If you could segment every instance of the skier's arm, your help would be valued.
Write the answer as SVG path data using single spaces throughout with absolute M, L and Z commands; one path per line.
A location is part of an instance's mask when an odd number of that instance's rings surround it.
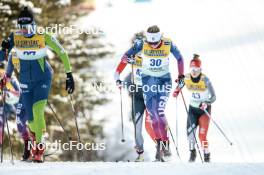
M 127 64 L 126 56 L 125 58 L 124 56 L 126 55 L 124 55 L 119 63 L 117 67 L 114 75 L 115 81 L 119 80 L 120 79 L 120 75 L 125 68 Z
M 20 87 L 18 82 L 17 79 L 13 76 L 11 79 L 11 83 L 13 87 L 15 90 L 15 91 L 20 92 Z
M 128 63 L 128 59 L 132 57 L 141 51 L 143 46 L 143 41 L 141 40 L 137 40 L 129 50 L 122 56 L 121 60 L 116 69 L 114 77 L 116 81 L 119 80 L 119 77 L 122 72 L 125 68 Z
M 171 43 L 171 47 L 170 51 L 177 60 L 178 66 L 178 75 L 183 75 L 184 73 L 184 63 L 183 58 L 180 52 L 175 44 Z
M 66 74 L 67 73 L 71 72 L 71 67 L 68 55 L 64 48 L 62 46 L 55 37 L 54 37 L 47 33 L 45 33 L 45 41 L 48 47 L 56 53 L 59 57 L 63 63 L 65 70 Z
M 210 94 L 210 98 L 205 101 L 206 103 L 210 105 L 214 102 L 215 102 L 216 98 L 215 91 L 212 84 L 210 80 L 206 77 L 205 79 L 206 85 Z
M 1 46 L 2 44 L 2 49 L 0 51 L 0 61 L 3 61 L 7 59 L 8 58 L 6 58 L 14 46 L 14 33 L 12 32 L 6 40 L 3 40 Z

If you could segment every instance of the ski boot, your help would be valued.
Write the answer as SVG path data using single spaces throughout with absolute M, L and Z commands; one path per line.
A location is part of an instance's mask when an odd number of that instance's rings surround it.
M 204 153 L 204 162 L 209 163 L 210 163 L 210 153 Z
M 43 143 L 38 143 L 40 144 L 37 144 L 36 148 L 36 152 L 34 156 L 34 162 L 39 163 L 43 163 L 44 162 L 44 158 L 45 146 Z
M 144 162 L 144 160 L 143 153 L 139 154 L 138 155 L 138 156 L 135 161 L 136 162 Z
M 192 149 L 194 150 L 190 150 L 190 155 L 189 162 L 195 162 L 196 156 L 197 156 L 196 149 Z
M 28 159 L 26 161 L 30 162 L 34 161 L 34 157 L 37 151 L 36 148 L 37 147 L 36 142 L 35 133 L 34 133 L 30 131 L 30 141 L 27 143 L 32 145 L 30 145 L 30 155 Z
M 156 158 L 155 162 L 165 162 L 164 157 L 164 152 L 162 148 L 161 147 L 161 142 L 163 142 L 159 139 L 157 141 L 156 139 L 157 146 L 156 147 L 156 151 L 155 160 Z
M 28 145 L 32 142 L 29 140 L 25 140 L 24 143 L 23 153 L 22 157 L 22 161 L 28 161 L 29 158 L 31 153 L 30 151 L 31 149 L 30 150 L 30 145 Z
M 164 153 L 165 158 L 166 157 L 170 157 L 172 154 L 171 153 L 169 141 L 163 141 L 162 149 Z
M 137 151 L 138 156 L 135 161 L 136 162 L 144 162 L 144 157 L 143 156 L 144 150 L 138 148 L 138 147 L 134 147 L 136 148 L 136 153 Z

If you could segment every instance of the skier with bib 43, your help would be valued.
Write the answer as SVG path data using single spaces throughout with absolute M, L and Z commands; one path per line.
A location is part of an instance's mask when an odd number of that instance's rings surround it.
M 195 54 L 190 63 L 190 73 L 185 76 L 184 82 L 187 89 L 189 93 L 190 100 L 188 117 L 187 122 L 187 134 L 189 142 L 190 155 L 189 162 L 194 162 L 196 158 L 195 139 L 195 135 L 197 127 L 199 126 L 199 138 L 202 148 L 204 152 L 204 162 L 210 162 L 210 154 L 208 146 L 210 145 L 207 139 L 207 134 L 209 126 L 210 118 L 206 115 L 205 110 L 211 115 L 211 104 L 216 101 L 216 97 L 215 92 L 211 82 L 207 76 L 200 71 L 202 71 L 201 64 L 201 60 L 199 59 L 199 55 Z M 177 97 L 181 89 L 176 89 L 174 92 L 174 97 Z

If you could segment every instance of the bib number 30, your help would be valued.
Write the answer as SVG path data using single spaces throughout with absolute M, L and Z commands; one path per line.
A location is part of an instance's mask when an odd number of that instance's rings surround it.
M 150 66 L 160 66 L 162 62 L 162 60 L 160 59 L 150 59 Z

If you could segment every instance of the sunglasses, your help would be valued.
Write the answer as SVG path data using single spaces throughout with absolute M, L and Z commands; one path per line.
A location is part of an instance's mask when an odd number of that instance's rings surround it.
M 197 67 L 190 67 L 190 72 L 196 73 L 200 73 L 201 72 L 201 68 Z

